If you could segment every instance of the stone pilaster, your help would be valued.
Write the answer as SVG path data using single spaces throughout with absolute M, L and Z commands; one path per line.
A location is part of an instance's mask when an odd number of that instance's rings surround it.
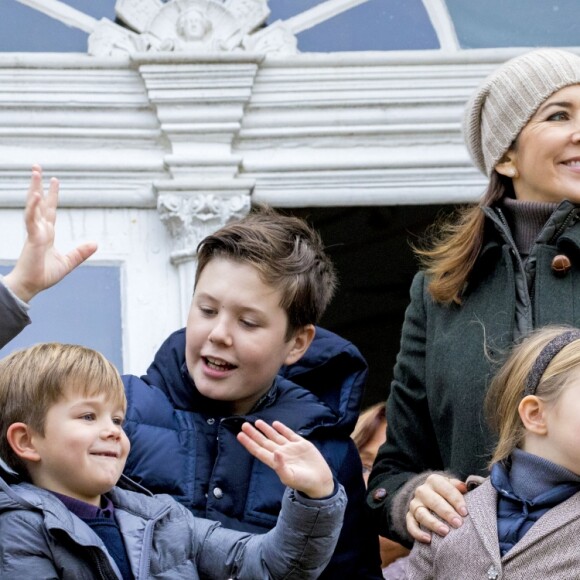
M 158 196 L 157 206 L 161 221 L 164 223 L 171 235 L 173 246 L 170 256 L 171 262 L 178 267 L 180 286 L 181 318 L 185 319 L 189 308 L 194 283 L 196 260 L 196 249 L 201 240 L 232 220 L 238 219 L 249 213 L 252 182 L 245 180 L 223 180 L 176 182 L 171 180 L 157 182 L 155 186 Z

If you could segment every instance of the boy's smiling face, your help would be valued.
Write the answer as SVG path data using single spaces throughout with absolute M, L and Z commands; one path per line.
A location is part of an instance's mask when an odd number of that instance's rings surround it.
M 121 426 L 125 415 L 125 407 L 103 395 L 89 396 L 76 394 L 69 389 L 67 395 L 48 410 L 45 422 L 44 435 L 32 431 L 31 439 L 39 459 L 27 463 L 33 484 L 94 505 L 100 505 L 100 496 L 114 486 L 122 474 L 130 447 L 129 441 Z
M 202 271 L 197 282 L 187 323 L 186 336 L 186 360 L 188 371 L 200 393 L 208 398 L 231 403 L 231 414 L 243 414 L 249 412 L 258 399 L 269 390 L 280 367 L 297 361 L 306 349 L 314 333 L 314 328 L 310 324 L 286 341 L 288 315 L 280 305 L 281 297 L 280 291 L 264 283 L 253 266 L 224 258 L 213 258 Z

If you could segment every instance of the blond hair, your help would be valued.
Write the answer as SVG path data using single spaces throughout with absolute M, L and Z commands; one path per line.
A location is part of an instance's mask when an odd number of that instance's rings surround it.
M 72 392 L 87 396 L 103 395 L 126 409 L 126 400 L 123 384 L 115 367 L 99 352 L 82 346 L 56 343 L 42 343 L 13 353 L 0 361 L 0 445 L 0 455 L 10 467 L 25 475 L 24 465 L 12 449 L 7 440 L 7 430 L 12 423 L 22 422 L 44 436 L 45 419 L 50 407 Z
M 572 329 L 565 326 L 549 326 L 533 332 L 513 348 L 509 357 L 492 380 L 485 401 L 485 409 L 489 424 L 499 438 L 490 464 L 503 461 L 522 443 L 525 433 L 525 429 L 518 411 L 519 404 L 523 397 L 527 381 L 536 360 L 546 345 L 556 337 Z M 546 403 L 553 404 L 559 397 L 570 380 L 573 373 L 580 370 L 580 340 L 574 340 L 555 355 L 546 368 L 539 381 L 535 394 Z

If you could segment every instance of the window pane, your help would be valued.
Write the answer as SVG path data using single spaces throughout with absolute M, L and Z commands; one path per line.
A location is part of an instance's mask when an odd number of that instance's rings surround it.
M 519 46 L 525 47 L 546 46 L 577 46 L 580 40 L 580 18 L 578 14 L 579 0 L 553 0 L 549 2 L 524 0 L 488 0 L 484 2 L 471 0 L 447 0 L 448 9 L 454 23 L 461 48 L 485 48 Z
M 2 0 L 0 24 L 0 52 L 87 52 L 87 33 L 66 25 L 14 0 Z M 66 4 L 98 19 L 106 17 L 114 21 L 115 17 L 114 7 L 116 0 L 66 0 Z
M 120 268 L 113 266 L 87 266 L 76 269 L 60 283 L 35 297 L 31 302 L 30 315 L 33 323 L 0 351 L 0 356 L 4 356 L 16 349 L 25 347 L 38 342 L 59 342 L 81 344 L 95 349 L 103 353 L 122 372 L 122 339 L 120 277 Z M 0 266 L 0 274 L 6 274 L 12 267 Z
M 439 48 L 438 40 L 421 0 L 370 0 L 297 35 L 299 50 L 303 52 L 317 52 L 383 50 L 404 50 L 435 49 Z M 271 12 L 268 23 L 278 20 L 285 20 L 321 3 L 323 0 L 270 0 L 269 5 Z

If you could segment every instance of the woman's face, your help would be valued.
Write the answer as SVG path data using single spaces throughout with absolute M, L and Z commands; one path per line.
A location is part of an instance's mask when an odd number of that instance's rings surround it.
M 571 85 L 556 92 L 545 101 L 522 130 L 513 149 L 507 153 L 509 163 L 499 163 L 495 170 L 505 175 L 510 175 L 510 171 L 517 170 L 513 183 L 516 199 L 529 201 L 548 202 L 558 202 L 564 199 L 580 204 L 580 85 Z

